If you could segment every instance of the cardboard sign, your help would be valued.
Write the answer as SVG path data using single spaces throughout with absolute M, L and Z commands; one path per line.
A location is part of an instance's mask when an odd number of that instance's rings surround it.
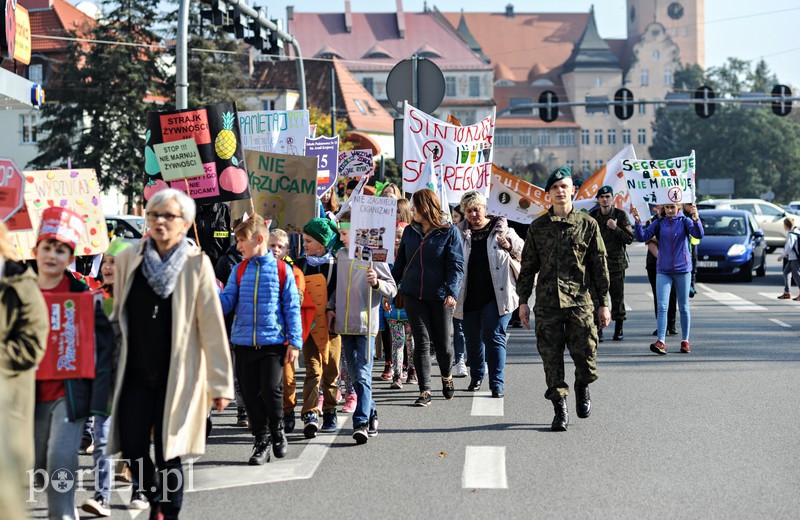
M 397 201 L 394 198 L 357 195 L 352 198 L 351 205 L 351 231 L 352 237 L 348 251 L 350 258 L 357 260 L 392 263 L 394 262 L 394 253 Z
M 622 171 L 625 177 L 625 183 L 628 190 L 636 197 L 649 204 L 683 204 L 695 201 L 695 169 L 696 165 L 694 150 L 690 156 L 680 157 L 663 160 L 640 160 L 626 159 L 622 161 Z
M 32 251 L 36 245 L 42 212 L 48 207 L 58 206 L 69 208 L 83 217 L 85 226 L 75 252 L 77 256 L 93 255 L 106 252 L 109 242 L 107 227 L 102 207 L 100 189 L 94 169 L 72 170 L 24 171 L 25 182 L 24 195 L 27 212 L 27 218 L 22 221 L 24 225 L 30 222 L 30 230 L 14 232 L 11 235 L 24 259 L 33 259 Z
M 327 285 L 327 281 L 324 275 L 320 274 L 314 274 L 305 276 L 306 290 L 308 295 L 312 300 L 315 306 L 315 314 L 314 323 L 310 334 L 323 358 L 323 362 L 327 362 L 329 354 L 329 342 L 328 321 L 326 313 L 326 308 L 328 300 Z
M 338 158 L 338 173 L 340 177 L 362 177 L 366 175 L 372 175 L 374 170 L 374 164 L 371 150 L 349 150 L 340 152 Z
M 492 179 L 490 195 L 487 201 L 487 214 L 501 216 L 513 221 L 527 224 L 532 222 L 553 204 L 544 189 L 523 181 L 502 169 L 493 165 L 492 170 Z
M 161 112 L 148 112 L 144 154 L 145 158 L 144 168 L 146 176 L 144 197 L 147 201 L 158 191 L 171 187 L 186 192 L 199 204 L 208 204 L 249 198 L 248 180 L 239 128 L 239 122 L 235 103 L 219 103 L 196 109 Z M 191 164 L 191 172 L 198 175 L 188 180 L 181 174 L 180 180 L 169 181 L 176 172 L 164 170 L 154 146 L 168 143 L 185 144 L 187 140 L 193 140 L 198 150 L 200 164 Z M 178 149 L 176 162 L 190 161 L 188 157 L 181 159 L 182 154 L 189 151 Z M 160 147 L 163 151 L 169 148 Z
M 317 175 L 317 196 L 319 197 L 329 189 L 336 182 L 338 169 L 338 156 L 339 140 L 338 136 L 330 138 L 322 136 L 316 139 L 306 139 L 306 156 L 318 158 Z
M 171 181 L 202 176 L 205 175 L 205 170 L 201 160 L 197 145 L 193 139 L 187 139 L 166 143 L 153 144 L 153 146 L 161 172 L 163 180 Z
M 625 178 L 622 168 L 622 160 L 636 160 L 635 152 L 632 145 L 627 145 L 583 183 L 577 191 L 573 204 L 577 209 L 589 211 L 597 205 L 596 195 L 601 186 L 610 186 L 612 190 L 612 205 L 621 210 L 629 212 L 631 206 L 635 206 L 644 218 L 650 214 L 649 205 L 640 198 L 632 196 L 626 185 Z
M 305 155 L 305 141 L 310 131 L 308 110 L 273 110 L 271 111 L 248 111 L 239 113 L 239 124 L 244 149 L 287 155 Z
M 477 190 L 488 198 L 491 176 L 494 125 L 494 114 L 471 126 L 461 126 L 453 125 L 432 117 L 406 103 L 403 136 L 403 161 L 402 170 L 404 191 L 411 193 L 427 187 L 428 178 L 425 174 L 427 164 L 432 161 L 434 170 L 442 170 L 448 203 L 457 204 L 463 194 L 469 191 Z
M 95 294 L 88 291 L 82 293 L 43 293 L 50 321 L 50 329 L 45 354 L 36 372 L 36 380 L 53 380 L 79 378 L 95 378 L 94 353 L 95 349 L 94 326 L 94 310 Z
M 305 224 L 316 215 L 316 203 L 317 157 L 294 156 L 246 150 L 245 154 L 249 168 L 249 189 L 252 196 L 252 203 L 256 212 L 268 220 L 272 220 L 274 226 L 289 232 L 300 232 Z M 237 201 L 231 205 L 232 220 L 241 217 L 244 212 L 251 212 L 251 201 Z

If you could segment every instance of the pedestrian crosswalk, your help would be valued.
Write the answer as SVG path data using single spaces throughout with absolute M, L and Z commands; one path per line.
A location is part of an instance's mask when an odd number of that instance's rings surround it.
M 462 487 L 468 489 L 508 489 L 506 470 L 506 446 L 467 446 L 462 479 Z

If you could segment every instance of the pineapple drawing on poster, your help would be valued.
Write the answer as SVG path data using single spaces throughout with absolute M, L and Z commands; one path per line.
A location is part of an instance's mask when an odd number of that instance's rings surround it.
M 394 263 L 394 238 L 396 223 L 396 213 L 397 203 L 395 199 L 384 197 L 377 197 L 362 195 L 353 196 L 352 203 L 351 228 L 354 238 L 351 242 L 349 250 L 349 256 L 355 260 L 371 262 L 379 262 Z

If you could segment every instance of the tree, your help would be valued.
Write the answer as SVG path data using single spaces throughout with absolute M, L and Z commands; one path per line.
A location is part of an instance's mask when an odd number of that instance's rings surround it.
M 681 111 L 658 110 L 654 124 L 654 140 L 649 152 L 651 157 L 662 158 L 688 155 L 692 150 L 696 150 L 698 178 L 734 178 L 736 197 L 757 197 L 769 187 L 782 201 L 800 197 L 800 125 L 796 118 L 778 117 L 771 112 L 768 106 L 756 109 L 747 109 L 735 104 L 717 105 L 716 113 L 709 119 L 699 118 L 693 110 Z M 779 82 L 763 61 L 753 65 L 746 61 L 731 58 L 724 66 L 710 69 L 700 76 L 698 67 L 685 68 L 675 73 L 675 90 L 694 89 L 702 83 L 712 87 L 719 97 L 738 97 L 742 92 L 769 91 Z
M 42 128 L 49 136 L 39 143 L 39 155 L 29 164 L 33 167 L 44 168 L 65 165 L 69 157 L 74 167 L 95 168 L 102 189 L 107 189 L 113 185 L 121 188 L 131 208 L 134 197 L 142 192 L 146 112 L 166 100 L 164 50 L 154 29 L 158 20 L 158 0 L 108 0 L 102 3 L 107 16 L 83 34 L 92 42 L 73 42 L 66 65 L 61 71 L 62 84 L 50 93 L 56 100 L 44 106 Z

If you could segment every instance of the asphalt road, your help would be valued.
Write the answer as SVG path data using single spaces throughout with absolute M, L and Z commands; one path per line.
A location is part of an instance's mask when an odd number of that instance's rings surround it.
M 217 417 L 207 453 L 191 464 L 192 491 L 186 494 L 182 518 L 199 518 L 483 518 L 799 518 L 800 503 L 800 445 L 797 441 L 800 411 L 796 393 L 800 374 L 800 302 L 776 300 L 782 289 L 779 263 L 770 254 L 768 274 L 748 284 L 702 281 L 692 305 L 692 354 L 679 354 L 679 337 L 668 337 L 668 356 L 658 356 L 648 351 L 655 325 L 651 292 L 644 270 L 644 247 L 639 245 L 630 248 L 631 264 L 625 284 L 629 309 L 624 342 L 602 342 L 599 352 L 600 379 L 590 387 L 594 411 L 589 419 L 577 419 L 571 396 L 569 432 L 551 433 L 552 405 L 544 399 L 544 377 L 532 332 L 513 328 L 509 338 L 505 398 L 500 400 L 465 392 L 469 378 L 456 380 L 456 398 L 445 402 L 434 379 L 434 401 L 429 408 L 412 407 L 417 389 L 392 390 L 378 377 L 383 364 L 377 362 L 373 386 L 380 416 L 380 434 L 361 447 L 353 444 L 349 415 L 338 435 L 322 435 L 310 443 L 294 432 L 287 458 L 256 468 L 246 466 L 253 438 L 236 426 L 233 407 Z M 146 514 L 125 511 L 129 490 L 121 489 L 112 496 L 115 518 L 147 518 Z M 41 496 L 33 514 L 43 516 Z M 573 371 L 567 354 L 567 372 Z

